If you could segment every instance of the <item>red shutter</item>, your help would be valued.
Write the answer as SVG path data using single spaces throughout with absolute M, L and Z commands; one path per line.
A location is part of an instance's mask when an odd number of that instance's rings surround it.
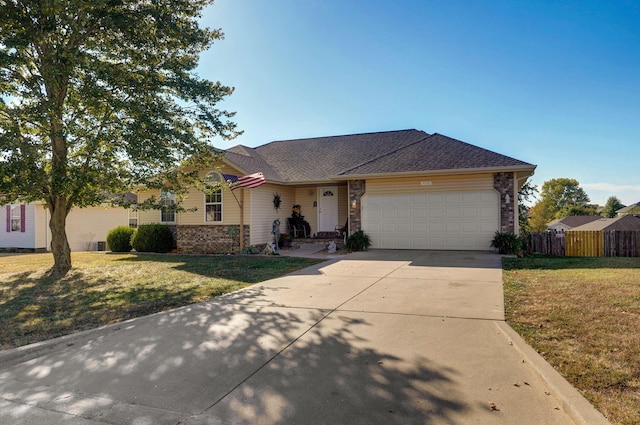
M 21 204 L 20 207 L 20 224 L 21 222 L 20 232 L 25 232 L 26 230 L 26 206 L 25 204 Z
M 6 232 L 11 232 L 11 205 L 7 205 L 6 208 Z

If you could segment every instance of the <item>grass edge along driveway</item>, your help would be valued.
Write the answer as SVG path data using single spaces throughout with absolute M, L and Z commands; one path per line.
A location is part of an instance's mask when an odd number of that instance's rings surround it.
M 45 276 L 53 261 L 51 254 L 0 254 L 0 350 L 8 349 L 118 322 L 194 303 L 206 301 L 214 297 L 237 290 L 255 283 L 274 278 L 317 263 L 322 260 L 275 256 L 201 256 L 146 254 L 111 254 L 83 252 L 72 254 L 73 269 L 63 279 L 55 280 Z
M 504 258 L 503 272 L 506 318 L 510 326 L 517 332 L 614 424 L 626 425 L 639 424 L 640 411 L 640 258 L 582 257 L 558 257 L 533 256 L 522 258 Z

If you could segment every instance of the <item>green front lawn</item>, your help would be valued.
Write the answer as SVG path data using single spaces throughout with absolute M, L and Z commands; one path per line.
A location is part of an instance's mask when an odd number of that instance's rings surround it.
M 504 283 L 506 318 L 511 326 L 614 424 L 630 425 L 640 423 L 640 258 L 576 257 L 555 257 L 534 256 L 523 258 L 504 258 Z
M 318 260 L 287 257 L 239 256 L 197 256 L 72 253 L 73 268 L 65 278 L 57 281 L 44 276 L 53 263 L 51 254 L 0 254 L 0 349 L 7 349 L 59 336 L 210 299 L 217 296 L 318 263 Z

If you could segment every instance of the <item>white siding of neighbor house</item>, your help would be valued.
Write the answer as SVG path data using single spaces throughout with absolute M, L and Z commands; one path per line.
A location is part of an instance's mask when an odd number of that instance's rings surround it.
M 105 241 L 108 231 L 115 227 L 122 225 L 128 225 L 128 214 L 127 209 L 111 207 L 107 208 L 99 206 L 99 207 L 73 208 L 67 217 L 66 231 L 71 251 L 78 251 L 97 250 L 97 241 Z M 0 247 L 9 248 L 50 249 L 51 233 L 49 226 L 50 216 L 43 203 L 30 203 L 25 206 L 25 232 L 6 232 L 6 207 L 2 208 L 0 215 L 3 225 L 0 229 Z
M 36 214 L 35 211 L 35 205 L 31 203 L 25 206 L 25 232 L 15 231 L 6 232 L 6 227 L 7 213 L 5 204 L 0 209 L 0 248 L 30 248 L 28 249 L 39 248 L 36 244 L 35 227 Z
M 128 226 L 128 210 L 120 207 L 111 207 L 95 206 L 97 207 L 76 208 L 72 209 L 66 219 L 66 231 L 69 244 L 72 251 L 90 251 L 97 250 L 97 241 L 106 241 L 107 233 L 112 229 L 118 226 Z M 47 250 L 51 239 L 51 233 L 47 225 Z
M 44 203 L 34 203 L 35 217 L 34 221 L 35 229 L 35 247 L 39 249 L 49 249 L 50 239 L 48 239 L 49 233 L 49 215 L 46 208 Z

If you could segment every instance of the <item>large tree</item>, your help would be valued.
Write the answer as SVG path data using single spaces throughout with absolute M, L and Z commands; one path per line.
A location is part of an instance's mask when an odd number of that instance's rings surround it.
M 216 103 L 233 92 L 230 87 L 198 77 L 194 71 L 201 53 L 222 36 L 221 31 L 201 28 L 198 22 L 201 11 L 213 0 L 0 0 L 0 183 L 2 202 L 43 200 L 50 211 L 51 247 L 55 261 L 52 273 L 63 276 L 71 267 L 70 251 L 65 231 L 66 218 L 71 208 L 100 204 L 108 194 L 119 194 L 136 185 L 158 186 L 167 182 L 174 184 L 187 181 L 175 166 L 189 158 L 204 158 L 214 137 L 232 138 L 237 135 L 235 124 L 230 121 L 233 114 L 215 108 Z
M 603 217 L 612 218 L 616 216 L 616 211 L 626 206 L 615 196 L 610 196 L 607 200 L 602 212 Z
M 576 179 L 566 178 L 556 178 L 543 183 L 540 194 L 540 200 L 530 209 L 529 216 L 529 226 L 532 231 L 544 231 L 546 228 L 546 224 L 554 219 L 562 218 L 568 215 L 588 215 L 596 213 L 594 208 L 589 205 L 590 199 L 584 190 L 580 187 L 579 183 Z

